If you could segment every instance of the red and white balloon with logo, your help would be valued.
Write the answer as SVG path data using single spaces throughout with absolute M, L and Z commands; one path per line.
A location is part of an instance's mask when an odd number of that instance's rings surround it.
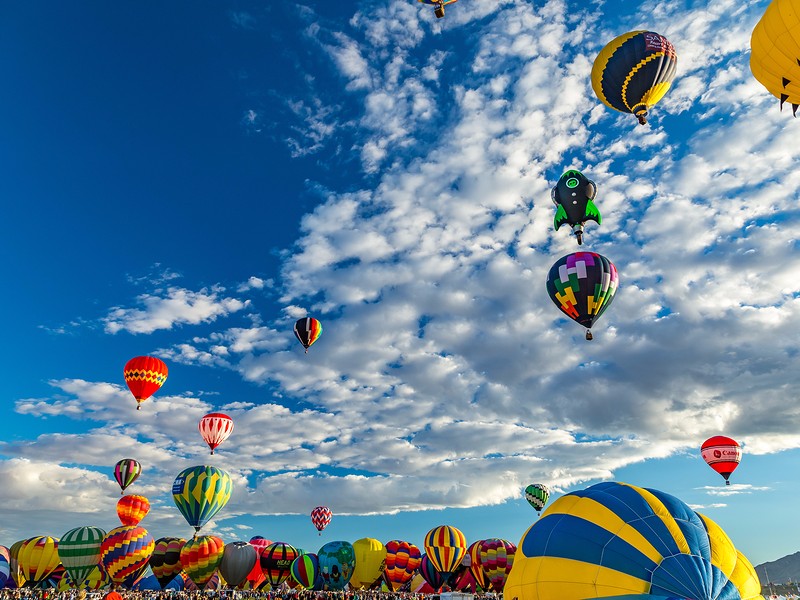
M 705 441 L 701 447 L 701 455 L 707 464 L 725 479 L 726 485 L 730 485 L 729 477 L 738 466 L 741 460 L 742 454 L 741 448 L 737 442 L 729 437 L 721 436 L 715 436 Z

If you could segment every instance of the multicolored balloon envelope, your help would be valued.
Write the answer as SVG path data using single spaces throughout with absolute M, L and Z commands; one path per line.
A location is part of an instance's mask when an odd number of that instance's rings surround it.
M 332 519 L 332 512 L 327 506 L 318 506 L 313 509 L 310 514 L 311 520 L 317 530 L 321 533 L 330 523 Z
M 126 495 L 118 500 L 116 508 L 118 516 L 122 525 L 138 525 L 143 518 L 149 513 L 150 507 L 149 501 L 146 497 L 139 495 Z
M 235 541 L 225 545 L 222 559 L 219 565 L 219 571 L 223 579 L 232 587 L 236 587 L 243 583 L 247 577 L 259 560 L 258 552 L 250 543 L 242 541 Z
M 502 592 L 508 575 L 511 571 L 516 551 L 516 546 L 509 541 L 497 538 L 489 538 L 481 542 L 481 566 L 493 590 L 498 593 Z
M 0 589 L 3 589 L 10 577 L 10 570 L 9 549 L 4 546 L 0 546 Z
M 554 218 L 554 229 L 558 230 L 563 224 L 569 224 L 572 228 L 579 246 L 583 241 L 583 234 L 586 222 L 590 220 L 594 221 L 599 225 L 602 221 L 602 217 L 594 202 L 597 191 L 597 185 L 578 170 L 568 170 L 561 176 L 556 185 L 551 190 L 551 199 L 558 209 Z
M 467 551 L 467 546 L 464 534 L 455 527 L 444 525 L 432 529 L 426 534 L 424 542 L 425 553 L 435 569 L 441 573 L 449 574 L 454 572 L 459 566 Z
M 21 567 L 19 563 L 19 553 L 22 547 L 28 540 L 18 540 L 11 545 L 9 549 L 9 558 L 10 576 L 16 587 L 21 588 L 25 582 L 25 577 L 23 576 Z
M 223 508 L 230 498 L 232 490 L 232 482 L 228 473 L 213 466 L 203 465 L 188 468 L 178 474 L 173 484 L 172 492 L 174 502 L 188 523 L 197 532 L 215 515 Z
M 223 556 L 225 544 L 221 538 L 214 536 L 197 536 L 184 544 L 181 550 L 180 557 L 182 568 L 199 589 L 203 588 L 209 581 L 219 566 Z
M 656 104 L 668 91 L 677 69 L 677 54 L 672 44 L 663 36 L 657 33 L 648 31 L 634 31 L 617 36 L 603 48 L 595 60 L 591 75 L 592 86 L 597 97 L 607 106 L 618 111 L 634 114 L 641 124 L 645 124 L 649 108 Z
M 121 584 L 140 573 L 147 565 L 155 546 L 155 541 L 146 529 L 140 526 L 121 526 L 108 532 L 101 545 L 101 563 L 104 568 L 114 583 Z
M 351 543 L 344 541 L 333 541 L 324 545 L 317 553 L 322 581 L 323 589 L 327 591 L 336 591 L 344 589 L 351 577 L 355 566 L 355 553 Z
M 741 460 L 742 454 L 741 446 L 734 440 L 725 436 L 715 436 L 705 441 L 701 447 L 701 455 L 705 462 L 725 479 L 726 485 L 730 485 L 729 477 L 738 466 Z
M 351 589 L 369 589 L 380 579 L 385 567 L 387 552 L 386 547 L 378 540 L 374 538 L 362 538 L 352 543 L 356 559 L 354 569 L 349 582 Z
M 155 541 L 154 550 L 150 559 L 149 564 L 154 574 L 162 589 L 165 589 L 170 583 L 182 570 L 180 555 L 181 550 L 186 541 L 185 539 L 173 537 L 163 537 Z
M 549 490 L 546 485 L 538 483 L 534 484 L 531 484 L 526 487 L 524 493 L 526 499 L 531 506 L 538 512 L 539 514 L 549 499 Z
M 605 256 L 591 252 L 578 252 L 564 256 L 554 263 L 549 272 L 546 285 L 548 294 L 555 305 L 574 321 L 587 328 L 586 339 L 591 341 L 592 337 L 590 329 L 610 305 L 617 292 L 619 281 L 617 269 Z
M 791 105 L 795 116 L 800 105 L 800 54 L 800 46 L 797 39 L 797 5 L 795 0 L 774 0 L 768 4 L 765 12 L 753 30 L 751 38 L 750 68 L 755 78 L 774 96 L 780 100 L 781 109 L 787 100 Z
M 291 564 L 299 554 L 295 548 L 288 544 L 280 542 L 275 542 L 263 550 L 260 557 L 260 561 L 261 569 L 268 582 L 273 586 L 277 586 L 284 582 L 290 575 Z
M 159 390 L 166 380 L 168 375 L 167 365 L 160 359 L 150 356 L 139 356 L 133 358 L 126 363 L 124 370 L 124 378 L 129 389 L 137 402 L 137 410 L 141 409 L 141 404 Z
M 209 445 L 212 456 L 216 448 L 229 437 L 234 428 L 233 420 L 228 415 L 221 413 L 209 413 L 200 419 L 198 427 L 203 440 Z
M 696 512 L 676 497 L 659 491 L 615 482 L 605 482 L 559 497 L 523 535 L 504 589 L 504 597 L 522 600 L 539 600 L 555 598 L 570 600 L 638 595 L 643 598 L 664 597 L 691 598 L 695 600 L 740 600 L 760 598 L 760 583 L 751 563 L 739 553 L 723 530 L 712 520 Z
M 315 343 L 322 333 L 322 327 L 320 322 L 316 319 L 311 317 L 299 319 L 295 322 L 294 330 L 295 336 L 305 349 L 306 354 L 310 346 Z
M 35 587 L 47 579 L 60 563 L 58 552 L 58 539 L 48 536 L 37 536 L 24 541 L 18 552 L 17 559 L 21 574 L 25 581 L 25 585 L 29 587 Z
M 319 576 L 319 563 L 317 555 L 313 553 L 307 553 L 297 557 L 292 563 L 290 569 L 292 579 L 305 589 L 313 589 Z
M 395 591 L 412 579 L 414 572 L 418 569 L 421 562 L 421 553 L 418 547 L 411 543 L 400 540 L 393 540 L 386 543 L 386 560 L 384 572 L 384 579 L 391 587 Z
M 431 588 L 435 592 L 439 592 L 441 588 L 444 585 L 447 575 L 437 570 L 426 554 L 424 554 L 421 559 L 419 570 L 419 572 L 425 581 Z
M 57 590 L 60 592 L 66 592 L 75 589 L 91 591 L 102 589 L 112 584 L 112 580 L 105 571 L 98 563 L 90 572 L 81 584 L 77 584 L 73 581 L 68 572 L 60 581 Z
M 85 580 L 100 562 L 102 541 L 106 535 L 105 531 L 96 527 L 85 526 L 72 529 L 66 532 L 61 538 L 58 545 L 58 554 L 61 562 L 65 568 L 70 579 L 76 587 L 82 586 Z
M 485 574 L 481 566 L 481 545 L 483 540 L 478 540 L 469 545 L 467 549 L 467 554 L 463 562 L 467 563 L 470 571 L 477 585 L 486 590 L 488 587 Z
M 137 479 L 141 473 L 142 469 L 141 465 L 137 460 L 127 458 L 121 460 L 116 463 L 114 476 L 121 489 L 121 494 L 123 494 L 125 489 Z

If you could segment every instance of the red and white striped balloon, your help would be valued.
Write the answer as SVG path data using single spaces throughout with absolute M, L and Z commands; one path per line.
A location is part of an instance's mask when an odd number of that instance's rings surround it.
M 229 416 L 222 413 L 210 413 L 201 418 L 199 422 L 199 430 L 202 437 L 209 446 L 213 455 L 216 448 L 229 437 L 233 430 L 234 426 L 233 420 Z

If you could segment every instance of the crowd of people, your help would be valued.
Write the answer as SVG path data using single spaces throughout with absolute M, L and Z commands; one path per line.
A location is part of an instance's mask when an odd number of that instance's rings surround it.
M 220 590 L 210 591 L 179 591 L 175 590 L 157 591 L 134 591 L 119 589 L 115 591 L 125 600 L 440 600 L 439 594 L 427 594 L 423 593 L 363 590 L 329 591 L 295 590 L 279 591 Z M 73 590 L 62 592 L 22 588 L 0 590 L 0 600 L 104 600 L 110 591 L 81 591 Z M 500 600 L 498 595 L 491 593 L 485 594 L 462 594 L 460 600 Z M 113 597 L 107 600 L 117 600 Z

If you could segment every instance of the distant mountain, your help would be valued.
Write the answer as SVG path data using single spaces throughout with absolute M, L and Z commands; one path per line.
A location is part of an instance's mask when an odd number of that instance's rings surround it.
M 756 571 L 763 586 L 766 586 L 767 582 L 777 583 L 800 582 L 800 551 L 773 561 L 764 563 L 755 567 Z

